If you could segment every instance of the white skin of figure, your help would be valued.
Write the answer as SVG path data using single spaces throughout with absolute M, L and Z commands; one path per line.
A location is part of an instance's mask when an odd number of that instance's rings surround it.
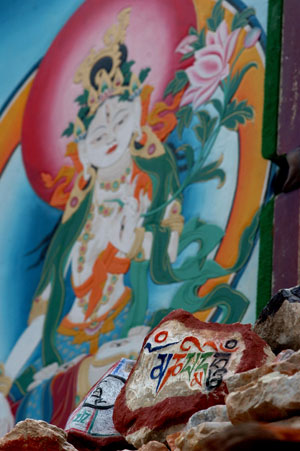
M 95 207 L 95 212 L 90 232 L 95 236 L 88 241 L 83 270 L 78 272 L 78 261 L 81 242 L 77 241 L 71 252 L 65 274 L 71 262 L 73 282 L 75 286 L 81 285 L 92 273 L 93 266 L 100 253 L 105 250 L 109 242 L 118 250 L 117 257 L 125 257 L 130 250 L 135 239 L 135 228 L 142 227 L 143 215 L 149 207 L 151 202 L 147 194 L 140 193 L 139 202 L 134 196 L 136 180 L 131 181 L 133 161 L 130 152 L 129 145 L 134 133 L 141 138 L 141 129 L 140 125 L 141 111 L 140 97 L 138 96 L 132 101 L 119 101 L 118 97 L 108 98 L 98 109 L 90 125 L 85 139 L 78 143 L 79 156 L 84 168 L 84 178 L 88 180 L 88 168 L 93 165 L 98 171 L 93 194 L 93 203 Z M 18 340 L 5 363 L 5 374 L 14 380 L 42 338 L 45 314 L 40 314 L 28 326 Z M 114 285 L 114 290 L 106 304 L 100 304 L 95 314 L 99 317 L 108 312 L 116 303 L 125 290 L 122 273 Z M 71 322 L 84 322 L 84 313 L 78 298 L 75 298 L 73 305 L 67 316 Z M 110 182 L 120 178 L 125 172 L 126 168 L 131 168 L 131 173 L 126 175 L 126 183 L 120 183 L 119 188 L 115 191 L 106 190 L 100 187 L 100 182 Z M 177 254 L 179 234 L 176 230 L 171 231 L 168 252 L 171 262 L 175 261 Z M 152 243 L 152 232 L 145 232 L 143 244 L 144 255 L 146 260 L 150 258 Z M 112 211 L 108 217 L 98 214 L 98 205 L 108 206 Z M 49 298 L 51 288 L 50 283 L 45 289 L 40 298 L 46 302 Z M 173 201 L 166 207 L 164 218 L 168 217 L 173 206 Z M 103 291 L 110 285 L 113 274 L 108 274 Z M 122 202 L 123 208 L 118 202 L 107 202 L 117 198 Z M 57 366 L 52 371 L 57 372 Z M 46 372 L 44 367 L 40 372 Z

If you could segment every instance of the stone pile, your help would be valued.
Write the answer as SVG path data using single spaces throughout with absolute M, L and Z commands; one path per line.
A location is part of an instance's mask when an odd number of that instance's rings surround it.
M 181 310 L 174 311 L 164 318 L 146 337 L 136 362 L 122 359 L 109 369 L 90 391 L 69 418 L 65 431 L 41 421 L 29 420 L 17 424 L 14 429 L 0 440 L 0 450 L 30 449 L 37 450 L 41 449 L 77 451 L 97 450 L 184 451 L 227 451 L 253 449 L 262 444 L 274 449 L 291 450 L 300 448 L 300 296 L 300 286 L 287 290 L 281 290 L 264 309 L 253 330 L 250 325 L 235 324 L 225 325 L 201 322 L 192 315 Z
M 194 413 L 217 404 L 224 404 L 227 392 L 226 381 L 231 375 L 252 369 L 274 359 L 274 355 L 267 344 L 251 330 L 251 326 L 239 324 L 225 325 L 201 322 L 189 313 L 182 310 L 176 310 L 165 317 L 146 337 L 138 359 L 127 381 L 116 401 L 113 418 L 116 429 L 125 437 L 127 441 L 137 448 L 151 440 L 164 441 L 167 436 L 182 429 Z
M 227 380 L 227 386 L 229 393 L 226 399 L 226 404 L 229 418 L 233 424 L 249 421 L 273 421 L 288 418 L 300 413 L 300 351 L 293 353 L 284 360 L 277 360 L 270 364 L 263 365 L 262 367 L 239 375 L 235 374 Z

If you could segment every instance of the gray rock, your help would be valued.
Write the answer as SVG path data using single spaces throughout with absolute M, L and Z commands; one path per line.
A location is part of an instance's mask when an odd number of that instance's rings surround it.
M 253 382 L 230 393 L 226 399 L 226 404 L 230 420 L 234 424 L 251 421 L 274 421 L 290 417 L 299 413 L 300 407 L 300 371 L 290 376 L 276 371 L 260 377 L 257 382 Z
M 185 430 L 187 430 L 193 427 L 195 427 L 203 423 L 208 422 L 228 422 L 229 420 L 227 412 L 227 407 L 224 405 L 217 405 L 209 408 L 208 409 L 199 411 L 192 415 L 189 420 L 186 426 Z
M 276 354 L 285 349 L 289 348 L 295 351 L 300 350 L 300 286 L 289 289 L 285 289 L 281 290 L 274 296 L 263 310 L 255 324 L 254 329 L 255 332 L 268 343 L 272 350 Z

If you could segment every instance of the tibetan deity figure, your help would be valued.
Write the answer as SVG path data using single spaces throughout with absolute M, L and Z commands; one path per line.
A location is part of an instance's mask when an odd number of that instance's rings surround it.
M 134 73 L 126 44 L 126 32 L 130 18 L 130 7 L 121 11 L 115 24 L 103 35 L 104 46 L 99 50 L 92 50 L 78 68 L 73 81 L 82 86 L 82 94 L 75 99 L 79 106 L 76 116 L 62 134 L 73 139 L 67 146 L 67 154 L 71 156 L 78 171 L 61 220 L 54 233 L 46 255 L 41 278 L 34 297 L 27 328 L 20 337 L 2 368 L 0 390 L 7 398 L 18 420 L 28 417 L 42 418 L 62 427 L 77 402 L 101 375 L 97 368 L 103 357 L 103 346 L 111 342 L 126 348 L 125 357 L 130 357 L 129 345 L 122 342 L 128 336 L 140 346 L 145 333 L 135 332 L 155 325 L 166 312 L 181 307 L 193 312 L 220 306 L 220 322 L 234 322 L 242 317 L 248 305 L 247 299 L 228 285 L 222 284 L 200 299 L 197 289 L 209 279 L 227 275 L 242 266 L 251 249 L 244 249 L 235 266 L 225 269 L 216 262 L 207 258 L 219 243 L 223 235 L 221 228 L 190 216 L 184 219 L 182 208 L 185 190 L 195 184 L 219 176 L 221 161 L 204 163 L 223 125 L 214 119 L 215 131 L 206 138 L 196 137 L 202 142 L 203 150 L 186 146 L 176 149 L 166 138 L 162 140 L 147 123 L 149 100 L 149 86 L 143 84 L 149 72 L 149 68 L 142 69 L 138 75 Z M 172 287 L 172 294 L 163 306 L 151 305 L 149 284 L 154 291 L 159 286 Z M 0 410 L 7 412 L 9 407 L 5 397 L 0 394 Z M 177 156 L 187 162 L 184 172 L 179 175 Z M 85 391 L 80 389 L 83 373 L 86 381 Z M 181 91 L 178 95 L 178 106 L 186 86 Z M 63 409 L 60 401 L 62 392 L 64 400 Z M 176 127 L 176 119 L 169 131 Z M 225 22 L 220 25 L 227 30 Z M 242 242 L 252 244 L 250 239 Z

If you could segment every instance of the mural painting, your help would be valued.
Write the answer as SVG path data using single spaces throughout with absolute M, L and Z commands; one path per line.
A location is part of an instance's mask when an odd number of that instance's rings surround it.
M 58 34 L 36 73 L 31 74 L 20 91 L 19 96 L 32 84 L 22 119 L 22 134 L 20 144 L 26 176 L 41 206 L 30 219 L 31 225 L 24 250 L 34 294 L 23 308 L 22 324 L 13 326 L 15 341 L 4 353 L 0 379 L 1 403 L 10 406 L 17 421 L 26 417 L 41 418 L 63 427 L 68 415 L 109 365 L 121 355 L 128 358 L 136 356 L 144 336 L 167 313 L 177 308 L 188 310 L 202 320 L 230 323 L 247 319 L 254 320 L 259 210 L 266 196 L 269 167 L 260 154 L 262 118 L 264 67 L 263 47 L 265 36 L 252 7 L 236 1 L 209 0 L 165 2 L 154 0 L 146 4 L 137 0 L 91 1 L 80 7 Z M 224 369 L 237 342 L 231 339 L 221 351 L 215 344 L 209 356 L 215 360 L 222 357 Z M 160 31 L 160 43 L 153 44 L 153 20 Z M 7 151 L 2 157 L 4 175 L 11 169 Z M 45 220 L 42 231 L 35 232 L 35 223 L 44 214 Z M 18 100 L 18 95 L 5 114 L 9 114 Z M 15 299 L 15 309 L 21 300 Z

